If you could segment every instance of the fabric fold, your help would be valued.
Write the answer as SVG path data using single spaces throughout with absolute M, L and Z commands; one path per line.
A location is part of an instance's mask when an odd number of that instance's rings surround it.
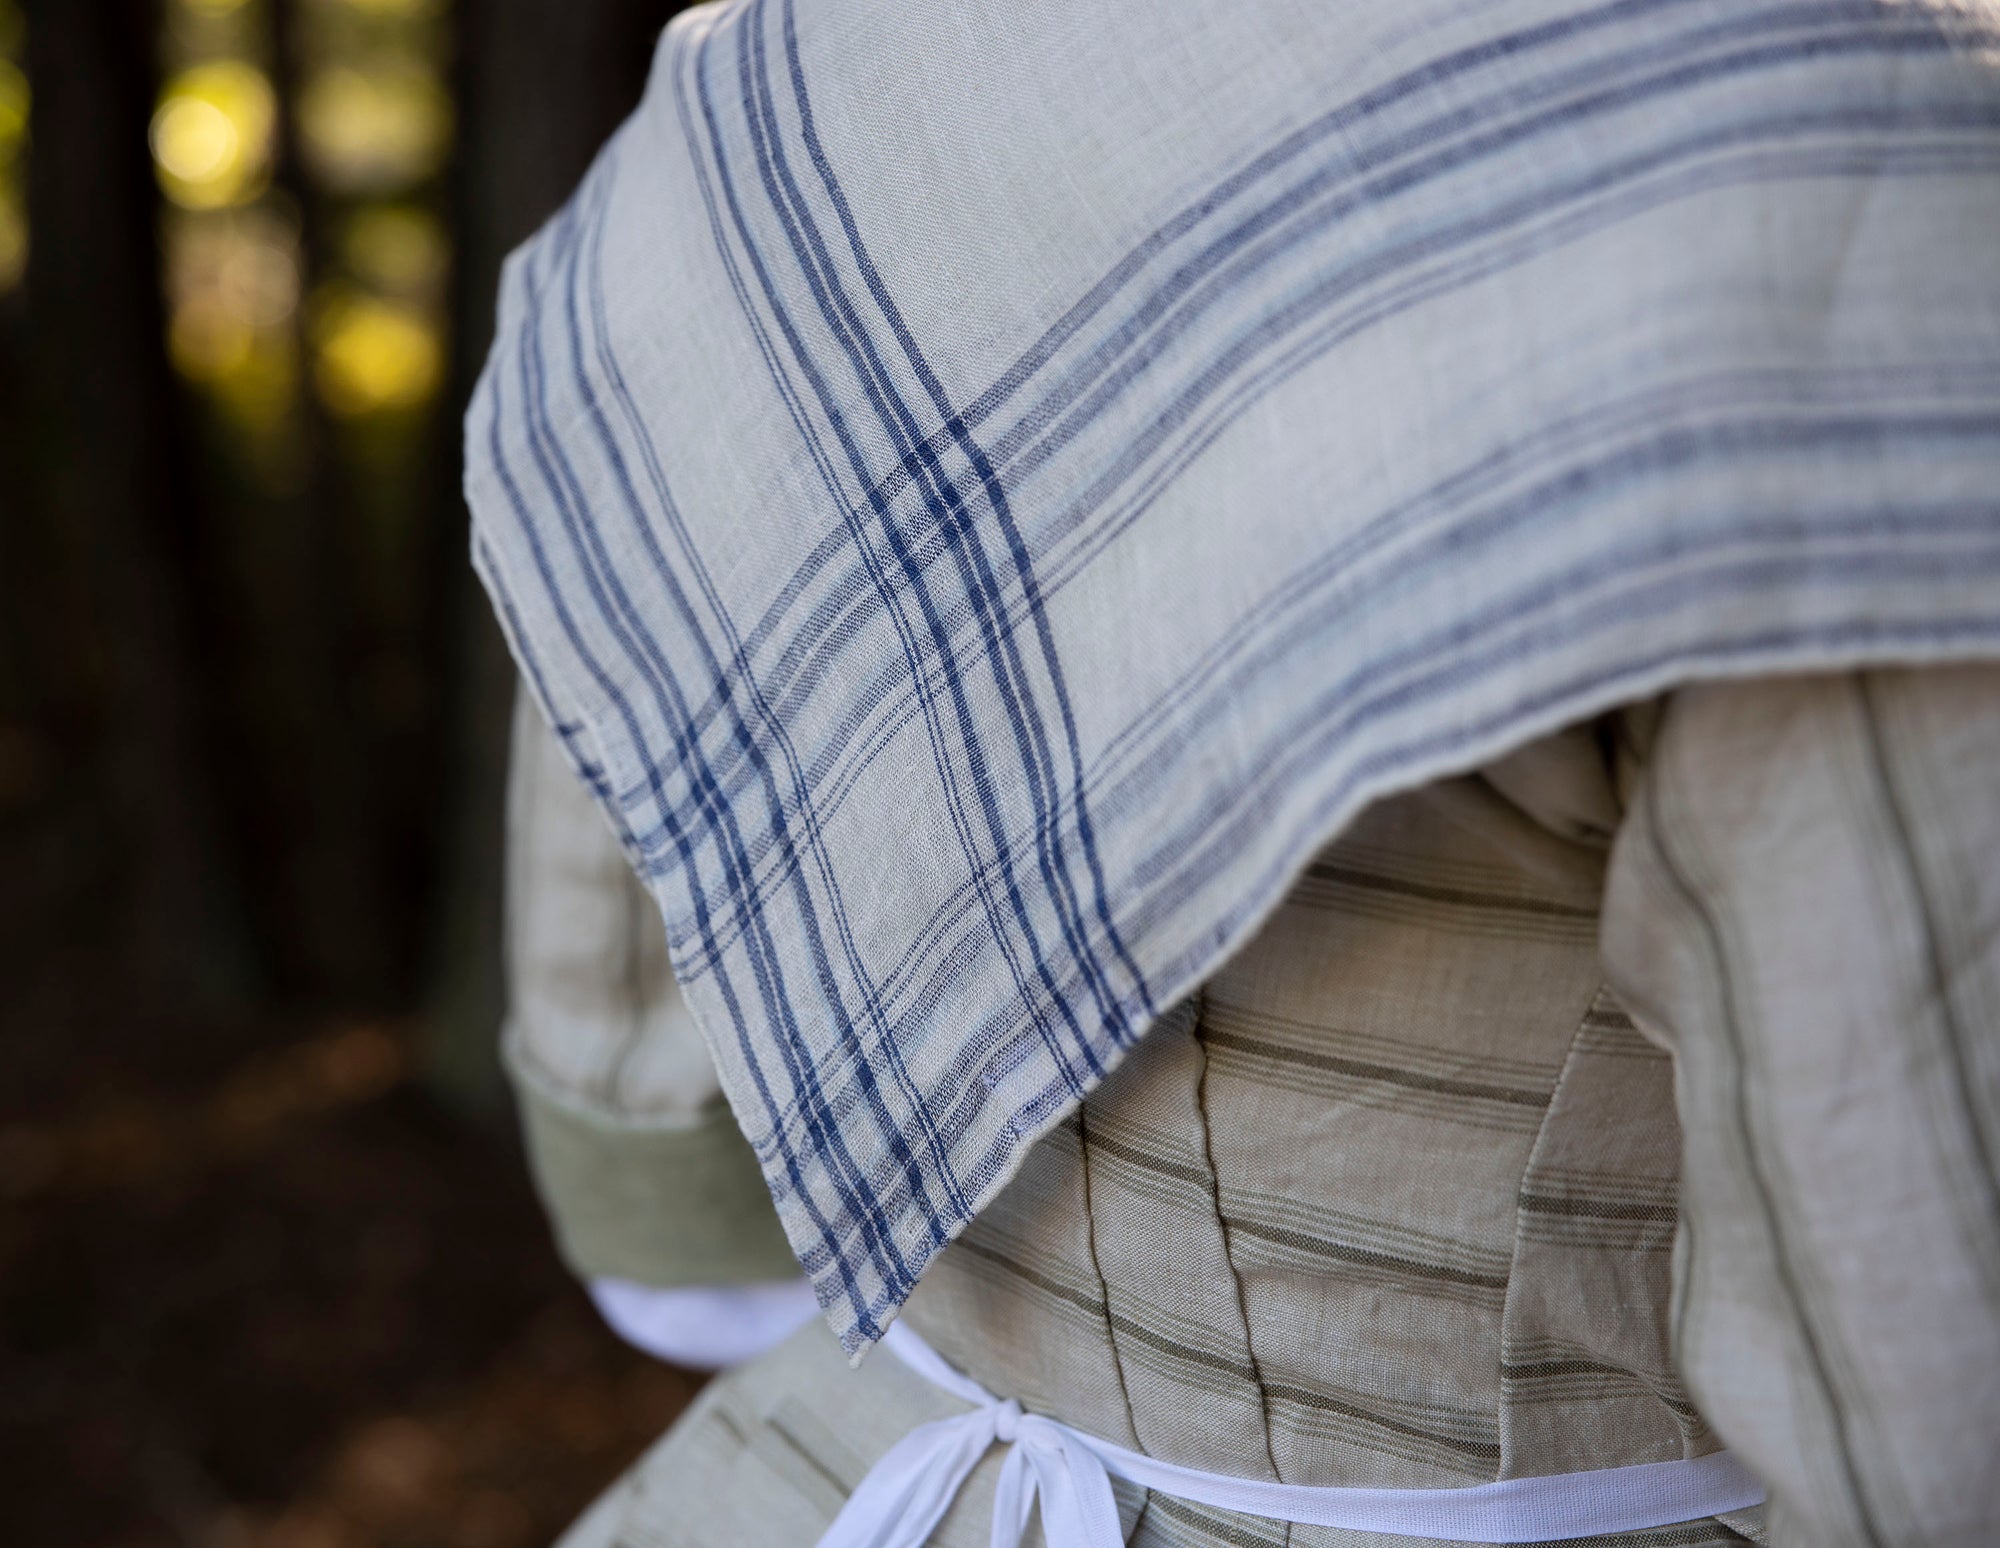
M 928 1263 L 1149 1027 L 1254 932 L 1314 851 L 1373 799 L 1487 762 L 1581 716 L 1697 679 L 2000 655 L 2000 112 L 1992 21 L 1967 9 L 1841 0 L 1508 0 L 1492 5 L 1120 4 L 1061 30 L 928 1 L 753 0 L 687 12 L 664 37 L 647 96 L 569 205 L 507 265 L 498 335 L 466 424 L 475 559 L 535 698 L 663 914 L 674 965 L 797 1257 L 850 1353 L 879 1339 Z

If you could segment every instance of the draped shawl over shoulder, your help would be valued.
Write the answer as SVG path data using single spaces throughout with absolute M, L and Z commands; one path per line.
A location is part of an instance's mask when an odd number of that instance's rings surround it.
M 1395 4 L 1110 0 L 1079 8 L 944 0 L 753 0 L 684 14 L 663 37 L 647 96 L 565 209 L 508 262 L 498 334 L 466 427 L 475 558 L 530 685 L 665 913 L 674 963 L 797 1252 L 850 1352 L 876 1339 L 934 1256 L 1140 1035 L 1250 934 L 1312 852 L 1371 798 L 1479 764 L 1561 723 L 1693 678 L 2000 654 L 2000 11 L 1911 0 L 1416 0 Z

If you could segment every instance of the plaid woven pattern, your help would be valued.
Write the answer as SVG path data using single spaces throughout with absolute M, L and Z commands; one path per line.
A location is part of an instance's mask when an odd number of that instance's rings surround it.
M 1985 12 L 1912 0 L 1504 0 L 1367 5 L 1114 3 L 1051 18 L 926 0 L 755 0 L 688 13 L 666 34 L 647 96 L 567 208 L 508 265 L 498 338 L 466 427 L 475 558 L 534 692 L 662 909 L 675 966 L 797 1251 L 850 1351 L 875 1339 L 929 1261 L 1153 1022 L 1251 934 L 1311 854 L 1370 799 L 1480 764 L 1554 726 L 1691 678 L 1995 654 L 2000 641 L 2000 98 Z

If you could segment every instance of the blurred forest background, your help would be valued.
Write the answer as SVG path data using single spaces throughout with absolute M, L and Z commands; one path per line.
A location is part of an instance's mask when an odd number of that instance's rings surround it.
M 0 1060 L 0 1539 L 12 1547 L 503 1548 L 546 1542 L 687 1400 L 693 1380 L 617 1346 L 556 1263 L 513 1143 L 492 1049 L 499 1012 L 499 830 L 510 669 L 466 565 L 457 422 L 487 341 L 499 258 L 554 209 L 639 93 L 667 0 L 0 0 Z

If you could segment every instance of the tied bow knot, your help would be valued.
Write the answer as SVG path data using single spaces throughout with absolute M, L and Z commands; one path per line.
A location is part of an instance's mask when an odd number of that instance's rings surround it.
M 995 1490 L 991 1548 L 1017 1548 L 1038 1500 L 1048 1548 L 1123 1548 L 1124 1538 L 1105 1465 L 1074 1431 L 1054 1420 L 1025 1412 L 1016 1399 L 999 1400 L 949 1368 L 925 1347 L 922 1352 L 951 1378 L 947 1389 L 977 1405 L 969 1412 L 927 1423 L 914 1429 L 878 1460 L 821 1539 L 818 1548 L 923 1548 L 973 1470 L 995 1444 L 1010 1447 Z M 917 1364 L 910 1351 L 897 1350 L 907 1362 Z M 921 1366 L 918 1374 L 936 1377 Z
M 991 1548 L 1016 1548 L 1038 1501 L 1048 1548 L 1123 1548 L 1122 1530 L 1109 1480 L 1113 1473 L 1150 1491 L 1271 1520 L 1450 1542 L 1533 1543 L 1617 1534 L 1704 1518 L 1762 1503 L 1765 1493 L 1754 1477 L 1727 1453 L 1445 1489 L 1394 1489 L 1308 1486 L 1216 1474 L 1166 1462 L 1085 1435 L 991 1394 L 952 1367 L 900 1322 L 889 1327 L 884 1343 L 916 1376 L 971 1405 L 970 1411 L 921 1425 L 881 1457 L 823 1537 L 818 1548 L 923 1548 L 973 1470 L 996 1443 L 1009 1448 L 995 1488 Z

